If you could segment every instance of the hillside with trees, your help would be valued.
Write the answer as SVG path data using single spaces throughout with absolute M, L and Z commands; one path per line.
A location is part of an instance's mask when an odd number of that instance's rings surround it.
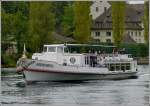
M 55 1 L 51 2 L 42 2 L 14 1 L 3 1 L 2 4 L 2 63 L 6 64 L 11 63 L 11 59 L 14 60 L 14 64 L 16 61 L 21 55 L 23 50 L 23 45 L 25 42 L 28 53 L 29 54 L 35 52 L 37 52 L 42 51 L 44 43 L 45 44 L 49 44 L 57 42 L 55 38 L 54 37 L 59 35 L 62 39 L 64 35 L 64 38 L 68 37 L 72 39 L 81 40 L 80 38 L 82 38 L 82 42 L 86 43 L 88 40 L 90 36 L 90 22 L 89 11 L 90 13 L 89 6 L 89 2 L 83 2 L 81 8 L 78 9 L 77 2 L 69 1 L 59 2 L 59 3 Z M 11 46 L 15 46 L 17 51 L 14 54 L 10 53 L 7 55 L 8 48 L 13 47 Z M 84 12 L 84 15 L 80 16 L 81 15 L 76 12 Z M 77 27 L 77 23 L 83 25 L 82 27 L 78 26 Z M 74 34 L 76 28 L 76 32 L 77 36 Z M 77 34 L 78 31 L 83 33 Z M 80 23 L 78 23 L 78 20 L 81 20 Z M 60 42 L 65 44 L 65 39 L 64 42 Z M 84 32 L 84 28 L 86 29 Z M 74 8 L 77 7 L 76 9 Z

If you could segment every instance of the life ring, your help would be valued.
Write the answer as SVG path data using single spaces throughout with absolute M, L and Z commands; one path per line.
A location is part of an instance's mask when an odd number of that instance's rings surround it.
M 77 60 L 73 57 L 70 58 L 70 63 L 74 64 L 76 61 Z

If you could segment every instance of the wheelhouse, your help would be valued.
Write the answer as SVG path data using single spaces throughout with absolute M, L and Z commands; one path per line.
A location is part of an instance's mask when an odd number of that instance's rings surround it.
M 68 46 L 63 45 L 65 44 L 60 44 L 58 45 L 44 45 L 43 50 L 43 52 L 52 53 L 68 53 L 69 51 L 67 47 Z

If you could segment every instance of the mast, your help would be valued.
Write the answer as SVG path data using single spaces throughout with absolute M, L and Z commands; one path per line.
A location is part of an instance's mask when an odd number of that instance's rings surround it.
M 24 44 L 24 50 L 23 51 L 22 58 L 27 58 L 26 54 L 26 50 L 25 43 Z

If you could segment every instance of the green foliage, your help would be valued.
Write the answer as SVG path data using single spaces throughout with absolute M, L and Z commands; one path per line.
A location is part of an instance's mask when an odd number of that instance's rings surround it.
M 76 1 L 74 5 L 74 12 L 75 16 L 74 17 L 74 21 L 75 29 L 74 36 L 78 43 L 87 43 L 90 39 L 90 30 L 91 22 L 91 18 L 89 14 L 90 14 L 90 2 L 86 1 Z
M 72 36 L 73 35 L 74 23 L 73 24 L 74 16 L 73 5 L 72 4 L 68 4 L 68 5 L 64 7 L 64 15 L 63 15 L 61 24 L 62 30 L 62 34 L 66 36 Z
M 16 62 L 18 58 L 19 57 L 15 54 L 14 54 L 10 56 L 11 55 L 2 54 L 1 63 L 3 68 L 4 67 L 15 67 L 16 66 Z
M 19 2 L 3 2 L 2 7 L 2 41 L 5 42 L 16 41 L 17 43 L 18 53 L 21 53 L 21 44 L 24 40 L 24 38 L 27 33 L 26 34 L 27 30 L 27 17 L 23 11 L 22 9 L 21 11 L 21 7 L 18 7 L 18 9 L 16 9 L 17 7 L 13 4 L 20 5 Z M 12 7 L 10 10 L 9 7 L 10 7 L 12 6 Z M 11 9 L 13 8 L 16 10 Z M 22 8 L 24 8 L 23 6 Z
M 126 6 L 125 1 L 113 1 L 112 4 L 112 23 L 113 33 L 113 37 L 115 44 L 119 47 L 121 42 L 122 42 L 124 32 L 125 26 L 125 8 Z
M 2 14 L 0 15 L 2 15 L 1 19 L 2 21 L 2 25 L 1 23 L 2 27 L 2 36 L 1 37 L 2 41 L 8 41 L 12 40 L 8 38 L 13 37 L 15 37 L 11 35 L 13 35 L 13 21 L 12 20 L 14 19 L 13 14 L 7 13 L 6 14 L 4 10 L 2 10 Z
M 21 1 L 2 1 L 2 7 L 5 11 L 7 13 L 13 14 L 19 11 L 23 13 L 24 15 L 28 15 L 29 10 L 28 5 L 29 7 L 29 2 Z
M 27 21 L 28 23 L 26 16 L 23 15 L 22 12 L 18 11 L 15 15 L 14 13 L 14 21 L 13 19 L 14 24 L 13 27 L 14 27 L 13 31 L 16 39 L 18 51 L 18 53 L 22 53 L 23 48 L 23 44 L 25 41 L 27 33 Z
M 52 11 L 52 6 L 51 2 L 30 2 L 30 6 L 29 19 L 29 38 L 31 38 L 27 40 L 29 40 L 29 42 L 28 46 L 34 51 L 31 52 L 40 51 L 41 51 L 43 47 L 43 44 L 52 43 L 51 33 L 54 31 L 55 23 L 55 16 L 53 12 Z
M 147 45 L 143 44 L 140 44 L 133 43 L 129 44 L 121 44 L 120 48 L 121 46 L 121 48 L 125 48 L 127 54 L 131 54 L 135 57 L 146 57 L 150 54 L 148 53 L 149 47 Z
M 149 41 L 149 2 L 147 1 L 145 1 L 144 6 L 144 37 L 147 44 Z
M 62 21 L 62 18 L 64 14 L 64 7 L 68 5 L 69 2 L 67 1 L 61 1 L 57 2 L 59 1 L 54 1 L 52 2 L 53 8 L 52 6 L 53 10 L 53 13 L 54 11 L 56 18 L 55 16 L 56 20 L 56 30 L 59 29 L 60 25 Z

